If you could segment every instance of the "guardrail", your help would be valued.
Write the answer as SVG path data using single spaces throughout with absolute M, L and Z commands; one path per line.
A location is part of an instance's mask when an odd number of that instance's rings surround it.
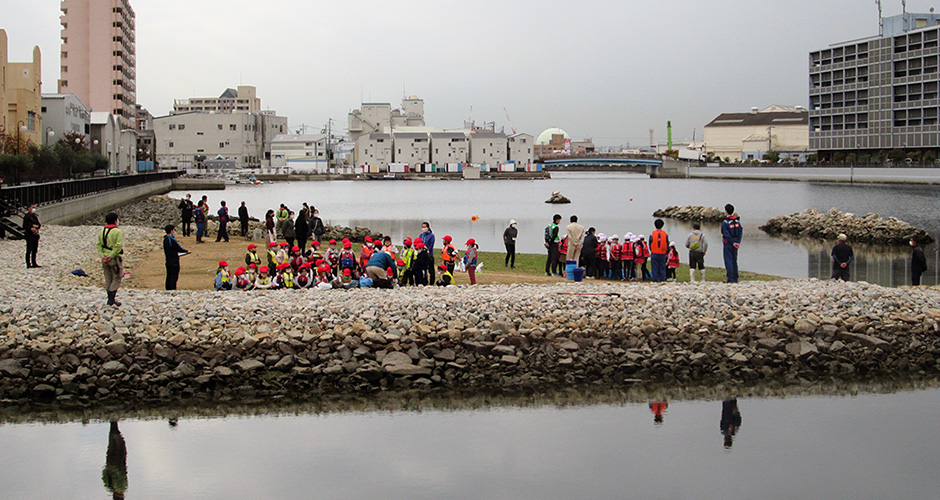
M 71 180 L 16 186 L 5 186 L 0 189 L 0 207 L 3 207 L 4 216 L 12 215 L 10 211 L 20 210 L 33 204 L 40 205 L 72 199 L 143 184 L 177 178 L 183 172 L 177 171 L 103 177 L 75 180 Z

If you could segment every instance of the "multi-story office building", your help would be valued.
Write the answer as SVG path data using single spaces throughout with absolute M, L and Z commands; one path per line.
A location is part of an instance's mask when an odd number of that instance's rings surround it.
M 723 113 L 707 124 L 704 128 L 704 151 L 732 161 L 761 161 L 768 152 L 774 151 L 780 154 L 781 158 L 792 158 L 798 160 L 805 160 L 808 153 L 809 144 L 808 133 L 809 113 L 801 106 L 789 106 L 773 105 L 762 109 L 754 108 L 748 113 Z
M 940 144 L 940 126 L 938 114 L 940 107 L 940 59 L 940 14 L 905 14 L 882 19 L 882 33 L 878 36 L 836 44 L 809 54 L 809 148 L 819 153 L 820 159 L 829 159 L 837 152 L 872 154 L 894 148 L 936 152 Z
M 206 159 L 220 157 L 235 160 L 237 168 L 258 168 L 269 165 L 272 142 L 275 136 L 287 133 L 287 118 L 278 116 L 273 110 L 248 113 L 214 113 L 190 112 L 153 118 L 157 153 L 156 158 L 162 168 L 196 168 Z
M 416 96 L 412 96 L 402 100 L 401 109 L 391 109 L 390 103 L 362 103 L 359 109 L 354 110 L 348 114 L 348 132 L 350 140 L 355 141 L 361 136 L 376 133 L 388 134 L 394 132 L 396 128 L 409 127 L 421 127 L 425 126 L 424 115 L 424 101 Z
M 58 93 L 73 93 L 93 112 L 108 112 L 118 117 L 123 128 L 136 128 L 136 66 L 135 15 L 128 0 L 61 0 L 61 77 L 58 83 Z
M 237 89 L 228 89 L 217 98 L 203 97 L 197 97 L 175 100 L 172 114 L 177 114 L 189 112 L 236 113 L 248 113 L 261 111 L 261 99 L 257 97 L 255 86 L 238 86 Z
M 0 78 L 0 129 L 24 142 L 41 143 L 42 124 L 41 67 L 41 52 L 37 45 L 33 50 L 33 60 L 29 62 L 15 63 L 8 61 L 8 40 L 5 30 L 0 29 Z

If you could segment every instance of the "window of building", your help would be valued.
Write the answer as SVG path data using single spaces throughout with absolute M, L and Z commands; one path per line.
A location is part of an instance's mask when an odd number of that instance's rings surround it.
M 33 112 L 28 112 L 27 115 L 27 127 L 30 132 L 35 132 L 35 126 L 36 114 Z
M 203 136 L 204 134 L 204 133 L 200 131 L 195 134 L 198 136 Z
M 222 130 L 223 129 L 223 125 L 222 124 L 218 124 L 218 130 Z
M 179 124 L 178 129 L 180 130 L 184 130 L 185 128 L 185 124 Z
M 203 153 L 204 151 L 204 149 L 197 149 L 197 153 Z
M 174 147 L 174 142 L 170 141 L 168 144 L 169 149 Z
M 174 130 L 176 129 L 176 125 L 174 124 L 169 124 L 168 127 L 169 130 Z
M 236 131 L 237 129 L 237 125 L 233 124 L 230 125 L 230 130 L 232 131 Z
M 220 141 L 219 146 L 220 149 L 225 147 L 225 143 Z

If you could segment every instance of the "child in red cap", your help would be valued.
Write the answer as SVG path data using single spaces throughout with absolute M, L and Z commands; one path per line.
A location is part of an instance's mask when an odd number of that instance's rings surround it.
M 429 283 L 429 269 L 431 265 L 431 257 L 423 241 L 419 239 L 414 239 L 415 255 L 412 267 L 415 285 L 427 286 Z
M 217 273 L 215 279 L 215 291 L 226 290 L 232 290 L 232 283 L 231 276 L 228 269 L 228 263 L 223 260 L 218 263 Z
M 466 243 L 467 249 L 465 252 L 463 259 L 469 278 L 471 286 L 476 284 L 475 273 L 477 266 L 478 252 L 478 248 L 473 238 L 469 238 Z

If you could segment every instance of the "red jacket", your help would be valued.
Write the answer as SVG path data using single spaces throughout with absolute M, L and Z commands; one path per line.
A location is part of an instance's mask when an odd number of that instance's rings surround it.
M 622 256 L 622 244 L 610 244 L 610 261 L 618 260 L 617 261 L 621 260 Z
M 632 241 L 627 241 L 622 244 L 621 250 L 621 260 L 634 260 L 634 246 Z
M 634 251 L 634 258 L 636 263 L 642 264 L 646 262 L 646 258 L 650 255 L 648 246 L 645 241 L 641 240 L 636 243 Z
M 595 255 L 596 258 L 604 261 L 608 261 L 608 254 L 607 252 L 608 248 L 606 242 L 604 243 L 599 243 L 596 250 Z

